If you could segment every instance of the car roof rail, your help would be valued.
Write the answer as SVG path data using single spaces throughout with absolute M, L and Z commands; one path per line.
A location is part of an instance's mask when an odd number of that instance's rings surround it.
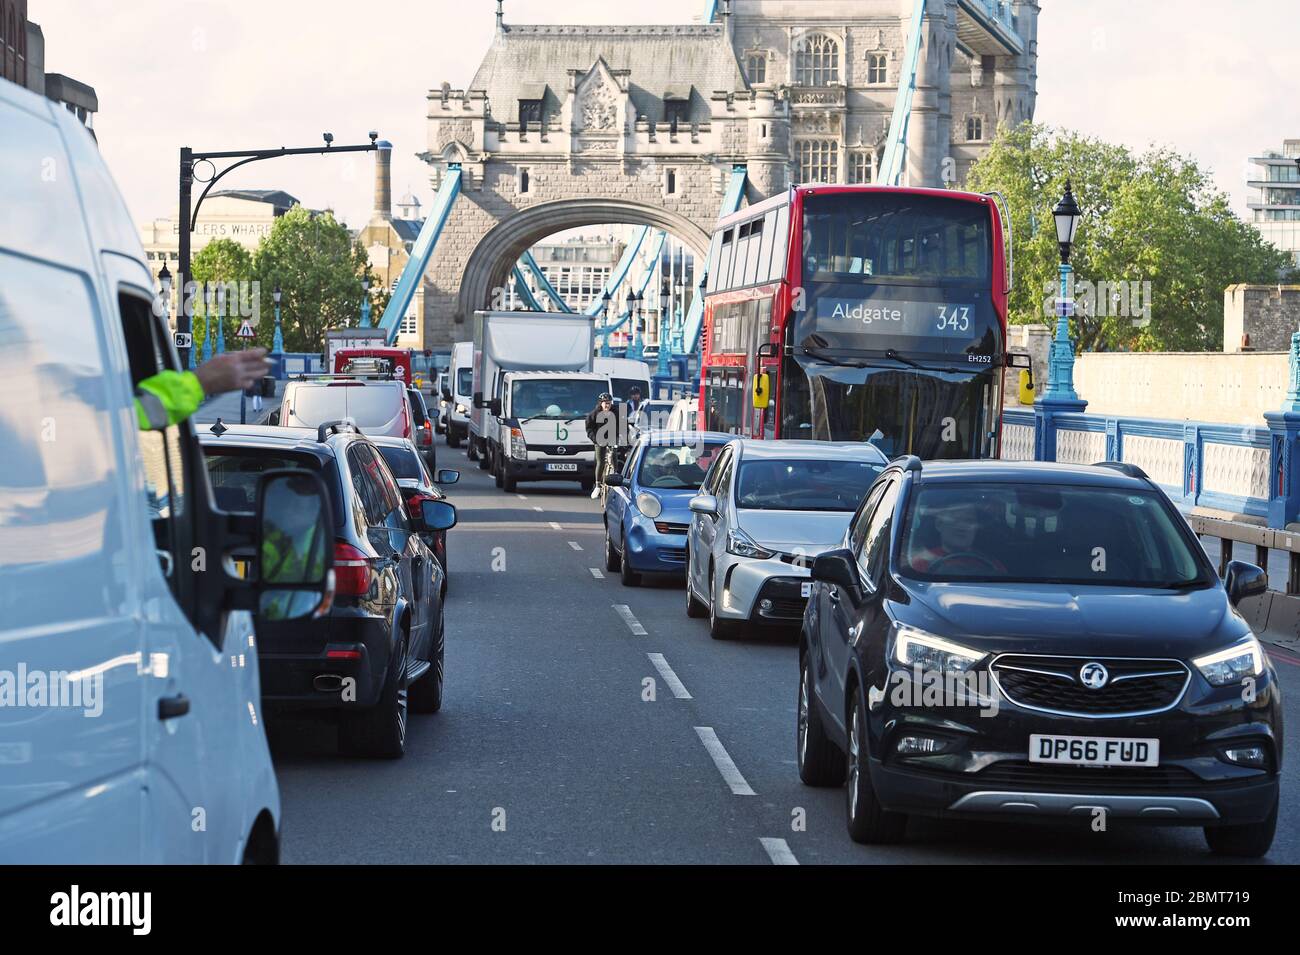
M 347 432 L 353 432 L 360 435 L 361 431 L 354 421 L 350 419 L 339 419 L 323 423 L 318 427 L 317 436 L 317 442 L 324 443 L 330 435 Z
M 922 473 L 922 461 L 918 456 L 910 454 L 896 456 L 890 463 L 892 465 L 898 465 L 902 470 L 912 472 Z
M 1143 480 L 1149 480 L 1149 477 L 1143 469 L 1133 463 L 1117 461 L 1104 461 L 1100 462 L 1095 462 L 1093 466 L 1109 468 L 1120 472 L 1130 477 Z

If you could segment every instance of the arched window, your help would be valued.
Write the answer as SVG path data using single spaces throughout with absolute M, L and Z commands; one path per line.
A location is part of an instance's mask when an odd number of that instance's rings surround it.
M 984 119 L 982 115 L 976 114 L 967 115 L 966 124 L 966 141 L 971 142 L 978 142 L 984 140 Z
M 839 82 L 839 44 L 832 38 L 822 34 L 814 34 L 801 39 L 796 46 L 795 59 L 795 85 L 819 87 Z
M 833 140 L 802 140 L 797 143 L 796 172 L 796 184 L 812 183 L 832 184 L 838 182 L 838 143 Z
M 887 84 L 887 56 L 883 53 L 873 53 L 868 55 L 867 60 L 868 69 L 867 74 L 867 84 Z
M 748 54 L 746 62 L 746 72 L 751 85 L 765 84 L 767 80 L 766 76 L 767 56 L 766 52 L 761 51 Z

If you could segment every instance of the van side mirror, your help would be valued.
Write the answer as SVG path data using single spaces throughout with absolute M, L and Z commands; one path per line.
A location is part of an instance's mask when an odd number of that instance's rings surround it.
M 482 392 L 474 392 L 472 396 L 472 403 L 474 408 L 480 409 L 486 407 Z
M 442 485 L 449 485 L 457 483 L 461 474 L 458 470 L 450 469 L 439 469 L 435 476 L 435 483 Z
M 810 572 L 812 579 L 844 588 L 851 592 L 856 592 L 859 586 L 854 557 L 850 550 L 841 548 L 829 551 L 817 556 L 814 560 Z
M 487 404 L 488 409 L 494 417 L 501 417 L 502 411 L 502 406 L 501 399 L 497 398 L 492 398 Z
M 1265 571 L 1255 565 L 1242 561 L 1233 560 L 1228 563 L 1225 576 L 1225 586 L 1229 599 L 1233 606 L 1237 606 L 1246 599 L 1261 595 L 1267 591 L 1267 577 Z
M 422 503 L 421 515 L 424 529 L 428 531 L 442 531 L 447 530 L 455 526 L 457 522 L 457 515 L 455 507 L 446 501 L 426 499 Z
M 325 485 L 317 474 L 304 470 L 284 469 L 265 472 L 259 482 L 257 496 L 256 552 L 258 556 L 258 615 L 266 621 L 284 621 L 310 616 L 329 606 L 334 593 L 332 516 Z
M 277 426 L 280 424 L 280 410 L 276 410 L 271 412 L 268 418 L 268 425 Z

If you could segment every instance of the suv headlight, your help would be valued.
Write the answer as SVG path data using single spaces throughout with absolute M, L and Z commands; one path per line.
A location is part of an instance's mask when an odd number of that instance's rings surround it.
M 659 516 L 662 511 L 662 502 L 654 495 L 643 491 L 637 495 L 635 500 L 638 510 L 647 517 L 653 519 Z
M 965 672 L 974 668 L 987 654 L 970 648 L 927 632 L 896 623 L 897 634 L 895 638 L 894 657 L 897 662 L 908 667 L 919 667 L 924 671 Z
M 527 447 L 523 432 L 517 428 L 512 428 L 510 437 L 511 457 L 520 460 L 527 460 Z
M 468 410 L 466 406 L 462 403 L 458 403 L 455 407 L 456 413 L 461 414 L 468 414 Z
M 1193 662 L 1208 682 L 1217 687 L 1238 683 L 1247 677 L 1258 676 L 1263 673 L 1264 663 L 1262 647 L 1253 635 L 1246 639 L 1222 650 L 1193 659 Z
M 728 530 L 726 551 L 732 555 L 755 559 L 767 559 L 775 556 L 773 552 L 765 549 L 739 528 Z

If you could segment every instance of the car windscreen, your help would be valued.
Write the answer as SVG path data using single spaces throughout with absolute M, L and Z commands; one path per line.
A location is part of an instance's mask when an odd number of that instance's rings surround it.
M 401 397 L 398 387 L 376 386 L 357 384 L 335 384 L 329 385 L 300 387 L 295 391 L 291 405 L 294 418 L 305 426 L 316 427 L 328 421 L 350 418 L 362 429 L 386 425 L 399 413 Z
M 400 480 L 410 479 L 423 480 L 424 476 L 421 471 L 416 451 L 410 448 L 383 446 L 379 446 L 379 450 L 392 472 L 395 479 Z
M 204 444 L 203 450 L 216 504 L 221 510 L 237 513 L 256 513 L 257 489 L 260 478 L 266 472 L 282 469 L 302 469 L 316 471 L 325 482 L 336 514 L 342 514 L 342 500 L 333 468 L 321 468 L 318 460 L 311 455 L 258 448 L 212 446 Z
M 520 379 L 513 383 L 511 410 L 513 417 L 521 420 L 535 418 L 571 419 L 585 416 L 596 406 L 598 396 L 606 390 L 605 381 L 598 379 L 559 378 L 551 379 Z
M 725 443 L 697 443 L 668 445 L 656 443 L 644 451 L 638 468 L 637 481 L 643 487 L 664 490 L 696 490 L 702 485 L 704 477 L 716 454 Z
M 1197 552 L 1181 518 L 1157 492 L 1129 488 L 1044 484 L 930 484 L 921 483 L 909 501 L 897 566 L 904 576 L 933 581 L 975 581 L 1159 588 L 1177 588 L 1211 584 L 1213 572 Z
M 772 460 L 760 459 L 741 463 L 736 486 L 736 503 L 739 508 L 767 510 L 855 511 L 867 490 L 884 468 L 884 463 L 869 461 L 810 459 Z
M 632 388 L 640 390 L 640 395 L 643 401 L 648 393 L 648 384 L 645 379 L 633 378 L 621 378 L 611 376 L 610 380 L 611 392 L 615 399 L 622 401 L 630 400 Z

